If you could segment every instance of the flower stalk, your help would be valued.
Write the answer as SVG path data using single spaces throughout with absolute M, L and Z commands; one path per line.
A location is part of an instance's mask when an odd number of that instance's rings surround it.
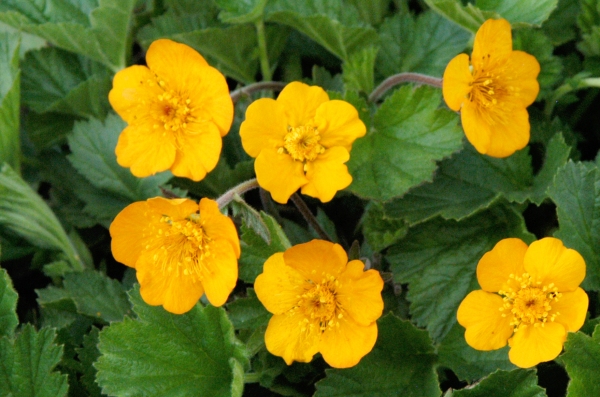
M 373 91 L 369 96 L 369 101 L 374 103 L 380 100 L 387 91 L 396 86 L 403 83 L 410 82 L 432 86 L 438 88 L 442 88 L 442 79 L 418 73 L 400 73 L 389 77 L 385 80 L 377 87 Z
M 241 183 L 226 192 L 216 200 L 218 205 L 219 209 L 222 209 L 230 203 L 234 199 L 235 195 L 241 195 L 248 191 L 259 187 L 258 183 L 256 178 L 249 180 Z
M 231 92 L 230 96 L 234 104 L 244 96 L 249 96 L 254 93 L 259 91 L 266 90 L 280 91 L 285 87 L 286 83 L 282 82 L 272 81 L 262 81 L 245 86 Z
M 299 195 L 298 193 L 293 193 L 290 198 L 291 200 L 305 219 L 310 226 L 316 231 L 320 238 L 329 241 L 333 241 L 331 237 L 328 234 L 321 226 L 304 201 Z
M 271 81 L 272 77 L 271 69 L 269 63 L 266 42 L 266 38 L 263 18 L 261 16 L 255 23 L 257 34 L 258 41 L 260 62 L 261 67 L 262 81 Z

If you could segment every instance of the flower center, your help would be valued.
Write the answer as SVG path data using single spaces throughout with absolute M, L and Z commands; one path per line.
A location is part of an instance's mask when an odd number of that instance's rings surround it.
M 284 145 L 279 149 L 279 153 L 287 152 L 295 161 L 305 162 L 315 160 L 317 156 L 325 151 L 324 147 L 318 143 L 320 141 L 321 137 L 318 130 L 314 127 L 309 125 L 310 126 L 302 126 L 294 128 L 288 126 L 288 132 L 284 137 Z
M 336 298 L 337 290 L 339 287 L 339 282 L 332 276 L 328 276 L 324 282 L 316 284 L 311 280 L 307 281 L 308 287 L 305 293 L 301 295 L 297 307 L 303 311 L 305 315 L 304 324 L 300 324 L 304 329 L 307 324 L 318 323 L 320 332 L 324 331 L 329 327 L 339 327 L 339 320 L 343 317 L 339 303 Z
M 553 322 L 560 313 L 556 312 L 550 315 L 552 302 L 557 302 L 562 295 L 552 283 L 546 286 L 542 286 L 540 282 L 534 282 L 532 278 L 527 272 L 521 276 L 515 276 L 511 274 L 507 283 L 508 289 L 499 291 L 499 294 L 503 296 L 504 305 L 499 309 L 503 312 L 502 316 L 512 315 L 512 320 L 510 324 L 513 326 L 516 332 L 521 325 L 543 326 L 548 321 Z
M 191 99 L 187 96 L 175 90 L 168 88 L 166 83 L 157 76 L 156 81 L 148 80 L 148 85 L 152 87 L 156 84 L 162 91 L 156 98 L 155 103 L 157 107 L 157 111 L 153 114 L 155 121 L 154 128 L 158 128 L 161 126 L 166 130 L 176 132 L 187 127 L 187 123 L 197 120 L 191 114 L 194 109 L 191 106 Z
M 482 71 L 474 71 L 474 80 L 472 83 L 472 90 L 470 94 L 470 100 L 474 101 L 485 108 L 488 108 L 497 105 L 498 92 L 497 91 L 497 78 L 490 71 L 486 72 Z

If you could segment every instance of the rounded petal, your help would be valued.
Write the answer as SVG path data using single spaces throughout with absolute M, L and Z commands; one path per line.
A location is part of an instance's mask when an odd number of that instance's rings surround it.
M 378 331 L 376 321 L 366 326 L 359 325 L 350 318 L 346 317 L 342 317 L 335 325 L 327 328 L 322 335 L 319 349 L 325 361 L 331 366 L 337 368 L 348 368 L 355 365 L 367 354 L 373 349 L 377 339 Z
M 264 264 L 263 271 L 256 279 L 254 284 L 254 288 L 258 298 L 268 311 L 274 314 L 282 314 L 288 311 L 298 304 L 299 296 L 305 292 L 303 287 L 305 282 L 304 278 L 299 272 L 285 264 L 284 260 L 283 253 L 277 253 L 270 256 Z
M 270 320 L 265 335 L 265 342 L 267 350 L 272 354 L 283 358 L 288 365 L 291 365 L 293 361 L 304 362 L 310 362 L 315 354 L 319 351 L 319 345 L 320 333 L 318 325 L 309 323 L 299 311 L 291 311 L 284 314 L 275 314 Z
M 229 217 L 224 215 L 220 212 L 216 201 L 206 198 L 202 198 L 199 204 L 201 219 L 203 222 L 202 227 L 207 236 L 214 240 L 219 239 L 229 242 L 237 258 L 239 258 L 241 252 L 240 247 L 240 243 L 236 228 L 233 222 Z
M 317 109 L 315 119 L 315 123 L 321 137 L 319 143 L 328 149 L 337 146 L 341 146 L 350 151 L 354 141 L 366 134 L 366 127 L 359 117 L 358 112 L 354 106 L 347 102 L 340 100 L 333 100 L 322 103 Z
M 329 276 L 336 276 L 345 270 L 348 260 L 347 255 L 343 248 L 338 244 L 323 240 L 312 240 L 310 242 L 296 245 L 286 250 L 283 255 L 286 265 L 291 267 L 296 270 L 306 279 L 310 279 L 315 283 L 319 283 L 325 278 Z
M 504 70 L 506 70 L 505 74 L 499 78 L 504 86 L 510 87 L 508 91 L 514 99 L 519 102 L 521 106 L 526 107 L 532 104 L 536 99 L 540 89 L 537 79 L 540 71 L 540 67 L 539 63 L 535 57 L 522 51 L 513 51 L 511 54 Z
M 496 244 L 492 250 L 488 252 L 482 257 L 477 266 L 477 278 L 482 290 L 490 292 L 497 292 L 503 289 L 508 280 L 510 275 L 521 276 L 524 272 L 523 259 L 528 248 L 527 244 L 517 238 L 508 238 L 500 241 Z
M 520 327 L 511 339 L 509 343 L 511 347 L 509 354 L 509 358 L 511 362 L 519 367 L 524 368 L 532 367 L 542 362 L 550 361 L 556 358 L 561 352 L 566 335 L 566 330 L 561 324 L 555 323 L 546 323 L 544 327 L 538 326 Z
M 162 91 L 155 82 L 155 75 L 145 66 L 135 65 L 126 68 L 116 73 L 113 79 L 113 86 L 109 94 L 109 101 L 114 110 L 129 124 L 134 123 L 144 118 L 149 111 L 148 107 L 143 105 L 143 103 L 151 103 Z
M 468 55 L 464 54 L 459 54 L 449 62 L 444 72 L 442 83 L 443 96 L 446 103 L 449 108 L 455 111 L 459 111 L 463 103 L 464 102 L 468 101 L 468 95 L 471 91 L 472 87 L 473 77 L 470 70 L 469 59 Z
M 291 82 L 282 90 L 277 99 L 277 101 L 282 107 L 288 124 L 293 128 L 311 123 L 316 114 L 317 110 L 322 103 L 329 101 L 329 96 L 321 87 L 308 85 L 300 82 Z
M 205 177 L 207 172 L 213 171 L 219 159 L 222 144 L 222 140 L 218 129 L 215 124 L 208 122 L 203 124 L 200 131 L 192 133 L 184 132 L 180 132 L 177 136 L 177 147 L 176 156 L 171 168 L 172 173 L 176 176 L 185 177 L 194 181 L 199 181 Z
M 183 199 L 168 199 L 160 197 L 155 197 L 157 198 L 148 199 L 148 208 L 160 216 L 165 215 L 174 220 L 181 220 L 186 218 L 192 214 L 198 212 L 198 204 L 192 200 L 181 198 Z
M 556 314 L 555 322 L 562 324 L 568 332 L 576 332 L 581 328 L 585 321 L 589 303 L 589 298 L 585 291 L 579 287 L 575 291 L 569 292 L 563 292 L 557 303 L 552 301 L 551 306 L 552 308 L 549 312 L 549 316 Z
M 237 256 L 229 242 L 224 240 L 213 240 L 209 245 L 209 253 L 205 255 L 200 264 L 202 284 L 209 302 L 214 306 L 220 306 L 224 304 L 237 283 L 238 275 L 238 267 Z
M 258 183 L 264 189 L 270 192 L 273 199 L 278 203 L 285 204 L 291 195 L 308 182 L 303 170 L 303 163 L 295 161 L 287 154 L 283 153 L 279 153 L 274 149 L 263 149 L 255 160 L 255 171 Z
M 169 169 L 175 160 L 176 149 L 175 148 L 175 139 L 172 133 L 164 133 L 163 129 L 154 128 L 149 124 L 143 124 L 139 125 L 131 125 L 125 128 L 119 137 L 115 151 L 119 165 L 130 168 L 132 174 L 138 177 L 145 177 Z
M 146 62 L 149 68 L 162 80 L 168 85 L 174 84 L 179 87 L 185 87 L 187 83 L 193 80 L 189 75 L 199 68 L 209 67 L 207 61 L 194 49 L 184 44 L 178 43 L 168 39 L 160 39 L 153 42 L 149 47 L 146 56 Z
M 480 290 L 470 292 L 461 303 L 458 309 L 457 316 L 458 321 L 462 326 L 466 328 L 465 337 L 467 343 L 475 349 L 485 351 L 493 350 L 501 348 L 507 344 L 507 341 L 513 333 L 513 328 L 510 324 L 511 316 L 502 317 L 502 313 L 499 309 L 503 307 L 503 299 L 498 295 Z
M 487 121 L 487 117 L 482 117 L 482 114 L 485 110 L 478 109 L 477 105 L 470 101 L 464 101 L 461 110 L 461 123 L 466 136 L 468 140 L 480 154 L 486 154 L 489 148 L 492 136 L 492 131 Z
M 111 249 L 115 260 L 130 267 L 135 267 L 137 261 L 146 244 L 143 231 L 153 221 L 158 222 L 160 217 L 158 215 L 148 214 L 148 205 L 146 201 L 132 203 L 124 208 L 115 218 L 111 224 L 109 230 L 111 237 Z
M 547 286 L 552 283 L 557 287 L 559 292 L 567 292 L 576 290 L 585 277 L 586 269 L 585 262 L 581 255 L 576 251 L 572 249 L 567 249 L 559 239 L 548 237 L 532 243 L 526 253 L 524 260 L 524 264 L 525 270 L 543 285 Z
M 366 326 L 376 321 L 381 315 L 383 311 L 383 300 L 381 294 L 383 287 L 383 281 L 378 271 L 372 269 L 364 272 L 364 264 L 359 260 L 353 260 L 347 264 L 346 270 L 341 273 L 338 279 L 340 284 L 337 290 L 337 299 L 342 308 L 360 325 Z
M 252 157 L 256 158 L 263 148 L 277 149 L 283 146 L 283 139 L 287 131 L 288 124 L 281 104 L 270 98 L 263 98 L 257 100 L 248 106 L 246 111 L 245 120 L 240 127 L 240 137 L 245 151 Z
M 486 65 L 502 63 L 507 61 L 511 54 L 512 50 L 512 39 L 510 23 L 504 19 L 497 20 L 489 19 L 481 25 L 475 36 L 471 62 L 476 69 L 480 69 Z
M 352 182 L 352 177 L 349 173 L 347 167 L 344 163 L 349 160 L 350 156 L 347 150 L 343 147 L 338 146 L 328 149 L 317 157 L 314 161 L 306 163 L 306 177 L 309 181 L 302 187 L 301 192 L 306 195 L 317 198 L 323 202 L 327 202 L 331 201 L 337 192 L 349 186 Z

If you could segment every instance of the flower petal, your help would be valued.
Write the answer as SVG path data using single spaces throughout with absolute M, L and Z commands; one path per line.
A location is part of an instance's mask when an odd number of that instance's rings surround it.
M 446 103 L 449 108 L 455 111 L 459 111 L 463 103 L 464 102 L 468 101 L 468 94 L 471 92 L 472 88 L 473 77 L 470 70 L 469 59 L 468 55 L 464 54 L 459 54 L 449 62 L 444 72 L 442 83 L 443 96 Z
M 264 148 L 255 160 L 255 170 L 257 179 L 260 186 L 271 193 L 273 199 L 278 203 L 285 204 L 291 195 L 308 182 L 303 170 L 303 163 L 293 160 L 288 154 L 282 153 L 278 153 L 276 149 Z
M 321 136 L 319 143 L 328 149 L 337 146 L 341 146 L 350 151 L 353 143 L 356 139 L 366 134 L 366 127 L 363 122 L 359 119 L 358 112 L 354 106 L 347 102 L 340 100 L 331 100 L 320 105 L 317 109 L 315 119 L 316 126 Z
M 143 103 L 152 103 L 162 91 L 155 82 L 155 75 L 145 66 L 135 65 L 126 68 L 116 73 L 113 79 L 113 86 L 109 94 L 109 101 L 114 110 L 129 124 L 138 122 L 149 116 L 148 114 L 151 109 Z M 149 121 L 151 126 L 154 122 Z
M 291 365 L 293 361 L 304 362 L 310 362 L 312 358 L 318 351 L 320 335 L 318 324 L 311 324 L 306 322 L 304 315 L 297 311 L 291 311 L 284 314 L 275 314 L 270 320 L 265 335 L 265 343 L 268 351 L 272 354 L 283 358 L 288 365 Z
M 206 296 L 212 305 L 217 307 L 224 304 L 237 283 L 238 275 L 238 266 L 237 257 L 228 241 L 222 240 L 215 240 L 209 243 L 209 252 L 205 255 L 200 264 L 202 284 L 205 290 Z
M 562 324 L 568 332 L 576 332 L 581 328 L 585 321 L 589 303 L 589 298 L 585 291 L 578 287 L 575 291 L 569 292 L 563 292 L 557 303 L 552 301 L 551 306 L 552 308 L 549 312 L 549 316 L 558 313 L 555 319 L 555 322 Z
M 339 320 L 339 325 L 331 326 L 326 329 L 322 335 L 319 349 L 325 361 L 331 366 L 337 368 L 348 368 L 355 365 L 367 354 L 373 349 L 377 339 L 378 331 L 376 321 L 366 326 L 362 326 L 346 316 Z
M 462 326 L 466 328 L 465 337 L 468 344 L 475 349 L 486 351 L 498 349 L 506 345 L 508 338 L 513 334 L 513 328 L 510 324 L 511 316 L 502 317 L 502 313 L 499 309 L 503 307 L 503 299 L 498 295 L 480 290 L 470 292 L 461 303 L 458 309 L 457 316 L 458 321 Z
M 171 167 L 172 173 L 176 176 L 185 177 L 195 181 L 199 181 L 205 177 L 206 173 L 212 171 L 215 167 L 219 159 L 222 144 L 222 140 L 218 129 L 214 123 L 207 122 L 202 124 L 199 131 L 194 131 L 194 133 L 180 132 L 177 136 L 177 147 L 176 156 Z
M 537 78 L 540 71 L 540 67 L 539 63 L 535 57 L 522 51 L 512 51 L 505 69 L 506 73 L 498 78 L 504 86 L 511 87 L 509 92 L 520 105 L 526 107 L 532 104 L 535 100 L 540 90 Z
M 160 197 L 149 199 L 147 201 L 149 209 L 155 213 L 160 215 L 159 218 L 163 215 L 167 216 L 174 220 L 181 220 L 186 218 L 192 214 L 198 212 L 198 204 L 192 200 L 186 199 L 168 199 Z
M 350 156 L 347 150 L 343 147 L 338 146 L 326 150 L 324 153 L 319 155 L 314 161 L 306 163 L 306 177 L 309 181 L 302 187 L 301 192 L 306 195 L 317 198 L 323 202 L 330 202 L 338 191 L 344 189 L 352 183 L 352 177 L 349 173 L 347 167 L 344 163 L 349 160 Z
M 137 261 L 146 244 L 143 231 L 153 222 L 157 222 L 161 216 L 149 214 L 147 201 L 133 203 L 124 208 L 115 218 L 111 224 L 109 230 L 111 237 L 111 249 L 115 260 L 130 267 L 135 267 Z
M 552 283 L 557 287 L 559 292 L 564 292 L 575 291 L 584 279 L 586 271 L 585 262 L 581 255 L 576 251 L 572 249 L 567 249 L 559 239 L 548 237 L 531 243 L 524 259 L 524 264 L 525 270 L 543 285 L 548 285 Z
M 245 120 L 240 127 L 240 135 L 244 149 L 250 156 L 256 158 L 263 148 L 277 149 L 283 146 L 283 138 L 287 132 L 288 123 L 285 117 L 282 105 L 274 100 L 269 98 L 263 98 L 257 100 L 248 106 L 246 111 Z
M 119 165 L 130 168 L 132 174 L 138 177 L 145 177 L 170 168 L 175 159 L 175 139 L 172 133 L 164 133 L 164 129 L 154 128 L 145 124 L 140 125 L 131 125 L 125 128 L 119 137 L 115 151 Z
M 312 123 L 318 109 L 321 104 L 329 101 L 329 96 L 321 87 L 308 85 L 300 82 L 291 82 L 282 90 L 276 101 L 282 106 L 288 125 L 294 128 Z
M 566 335 L 565 327 L 557 323 L 546 323 L 544 327 L 537 326 L 520 327 L 508 343 L 511 347 L 509 354 L 509 358 L 512 363 L 522 368 L 527 368 L 532 367 L 542 362 L 550 361 L 556 358 L 561 352 Z
M 338 244 L 323 240 L 312 240 L 311 242 L 296 245 L 288 249 L 284 253 L 284 260 L 286 265 L 291 267 L 299 272 L 304 279 L 309 279 L 316 283 L 320 283 L 329 276 L 336 276 L 345 270 L 348 260 L 347 255 L 343 248 Z
M 239 258 L 241 252 L 239 238 L 234 224 L 231 219 L 220 212 L 216 202 L 207 198 L 202 198 L 199 204 L 203 230 L 209 238 L 216 239 L 221 239 L 229 242 L 237 258 Z
M 348 263 L 345 271 L 342 272 L 338 278 L 340 285 L 337 291 L 337 299 L 343 309 L 360 325 L 366 326 L 377 320 L 381 315 L 383 311 L 383 300 L 381 294 L 383 287 L 383 281 L 378 271 L 372 269 L 364 272 L 364 264 L 359 260 L 353 260 Z
M 462 103 L 461 114 L 461 123 L 466 136 L 468 140 L 475 148 L 479 153 L 483 154 L 487 153 L 491 141 L 492 133 L 491 129 L 487 121 L 486 122 L 487 117 L 482 117 L 485 111 L 486 110 L 480 110 L 477 105 L 470 101 L 466 101 Z
M 146 62 L 148 66 L 157 76 L 159 80 L 163 80 L 168 86 L 184 87 L 195 79 L 191 76 L 198 68 L 208 67 L 206 60 L 194 49 L 184 44 L 178 43 L 168 39 L 160 39 L 153 42 L 149 47 L 146 56 Z
M 523 259 L 528 248 L 527 244 L 517 238 L 509 238 L 499 241 L 492 250 L 488 252 L 482 257 L 477 266 L 477 278 L 482 290 L 490 292 L 497 292 L 505 289 L 505 285 L 508 280 L 510 275 L 521 276 L 524 272 Z
M 504 19 L 493 20 L 488 18 L 481 26 L 476 33 L 474 43 L 471 62 L 476 69 L 480 69 L 486 66 L 499 64 L 507 61 L 511 54 L 512 50 L 512 39 L 510 23 Z
M 264 264 L 263 271 L 256 279 L 254 284 L 254 288 L 258 298 L 268 311 L 274 314 L 282 314 L 288 311 L 298 304 L 299 296 L 305 292 L 303 286 L 305 281 L 303 276 L 296 270 L 286 265 L 284 258 L 283 253 L 277 253 L 270 256 Z

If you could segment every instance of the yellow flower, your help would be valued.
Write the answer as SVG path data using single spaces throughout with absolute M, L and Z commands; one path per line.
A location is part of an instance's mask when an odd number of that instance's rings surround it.
M 533 103 L 539 92 L 539 85 L 536 79 L 541 68 L 535 57 L 521 51 L 512 51 L 511 25 L 505 19 L 493 20 L 489 19 L 481 26 L 476 35 L 470 65 L 468 55 L 461 54 L 452 59 L 445 70 L 443 78 L 443 95 L 446 103 L 453 110 L 461 112 L 461 122 L 467 138 L 479 153 L 486 154 L 493 157 L 507 157 L 526 146 L 529 141 L 530 133 L 529 117 L 526 107 Z
M 577 251 L 565 248 L 561 241 L 555 238 L 545 238 L 532 243 L 529 247 L 520 239 L 510 238 L 499 241 L 494 248 L 483 256 L 477 265 L 477 278 L 482 290 L 473 291 L 462 301 L 457 314 L 458 322 L 466 328 L 465 337 L 468 344 L 475 349 L 487 351 L 501 348 L 508 343 L 510 347 L 509 358 L 512 363 L 520 367 L 527 368 L 556 358 L 561 351 L 567 332 L 575 332 L 583 325 L 588 307 L 588 296 L 579 286 L 585 277 L 585 262 Z
M 349 160 L 349 154 L 354 140 L 365 135 L 366 128 L 363 122 L 359 119 L 357 110 L 350 103 L 340 100 L 330 100 L 326 92 L 320 87 L 307 85 L 299 82 L 292 82 L 285 87 L 276 100 L 264 97 L 252 103 L 247 109 L 245 121 L 241 124 L 240 131 L 243 147 L 248 154 L 256 159 L 255 170 L 258 182 L 261 187 L 270 192 L 274 200 L 280 203 L 286 203 L 291 195 L 300 188 L 303 194 L 318 198 L 323 202 L 328 202 L 333 198 L 336 192 L 350 185 L 352 178 L 344 163 Z
M 289 366 L 293 361 L 310 362 L 314 354 L 320 352 L 327 363 L 336 368 L 346 368 L 357 364 L 361 358 L 372 350 L 377 338 L 377 319 L 382 315 L 383 303 L 381 292 L 384 283 L 376 270 L 363 271 L 364 265 L 359 259 L 348 262 L 347 255 L 340 245 L 321 240 L 313 241 L 290 248 L 283 253 L 274 254 L 265 262 L 263 273 L 256 278 L 255 287 L 258 298 L 272 315 L 266 331 L 265 340 L 268 351 L 283 358 Z
M 143 177 L 170 169 L 174 175 L 199 181 L 217 165 L 222 145 L 221 137 L 227 135 L 233 119 L 233 106 L 225 78 L 219 71 L 209 65 L 201 55 L 188 46 L 165 39 L 154 41 L 149 47 L 146 58 L 147 66 L 134 65 L 118 72 L 114 77 L 112 89 L 109 94 L 109 100 L 113 108 L 128 124 L 120 135 L 116 149 L 117 161 L 122 167 L 129 167 L 135 176 Z
M 213 306 L 223 305 L 236 284 L 238 275 L 237 259 L 240 255 L 240 244 L 236 229 L 231 219 L 221 214 L 215 201 L 203 198 L 199 204 L 187 199 L 165 199 L 159 197 L 130 204 L 117 215 L 110 227 L 112 253 L 116 260 L 136 270 L 142 298 L 150 305 L 162 305 L 166 311 L 178 314 L 185 313 L 193 307 L 204 293 Z

